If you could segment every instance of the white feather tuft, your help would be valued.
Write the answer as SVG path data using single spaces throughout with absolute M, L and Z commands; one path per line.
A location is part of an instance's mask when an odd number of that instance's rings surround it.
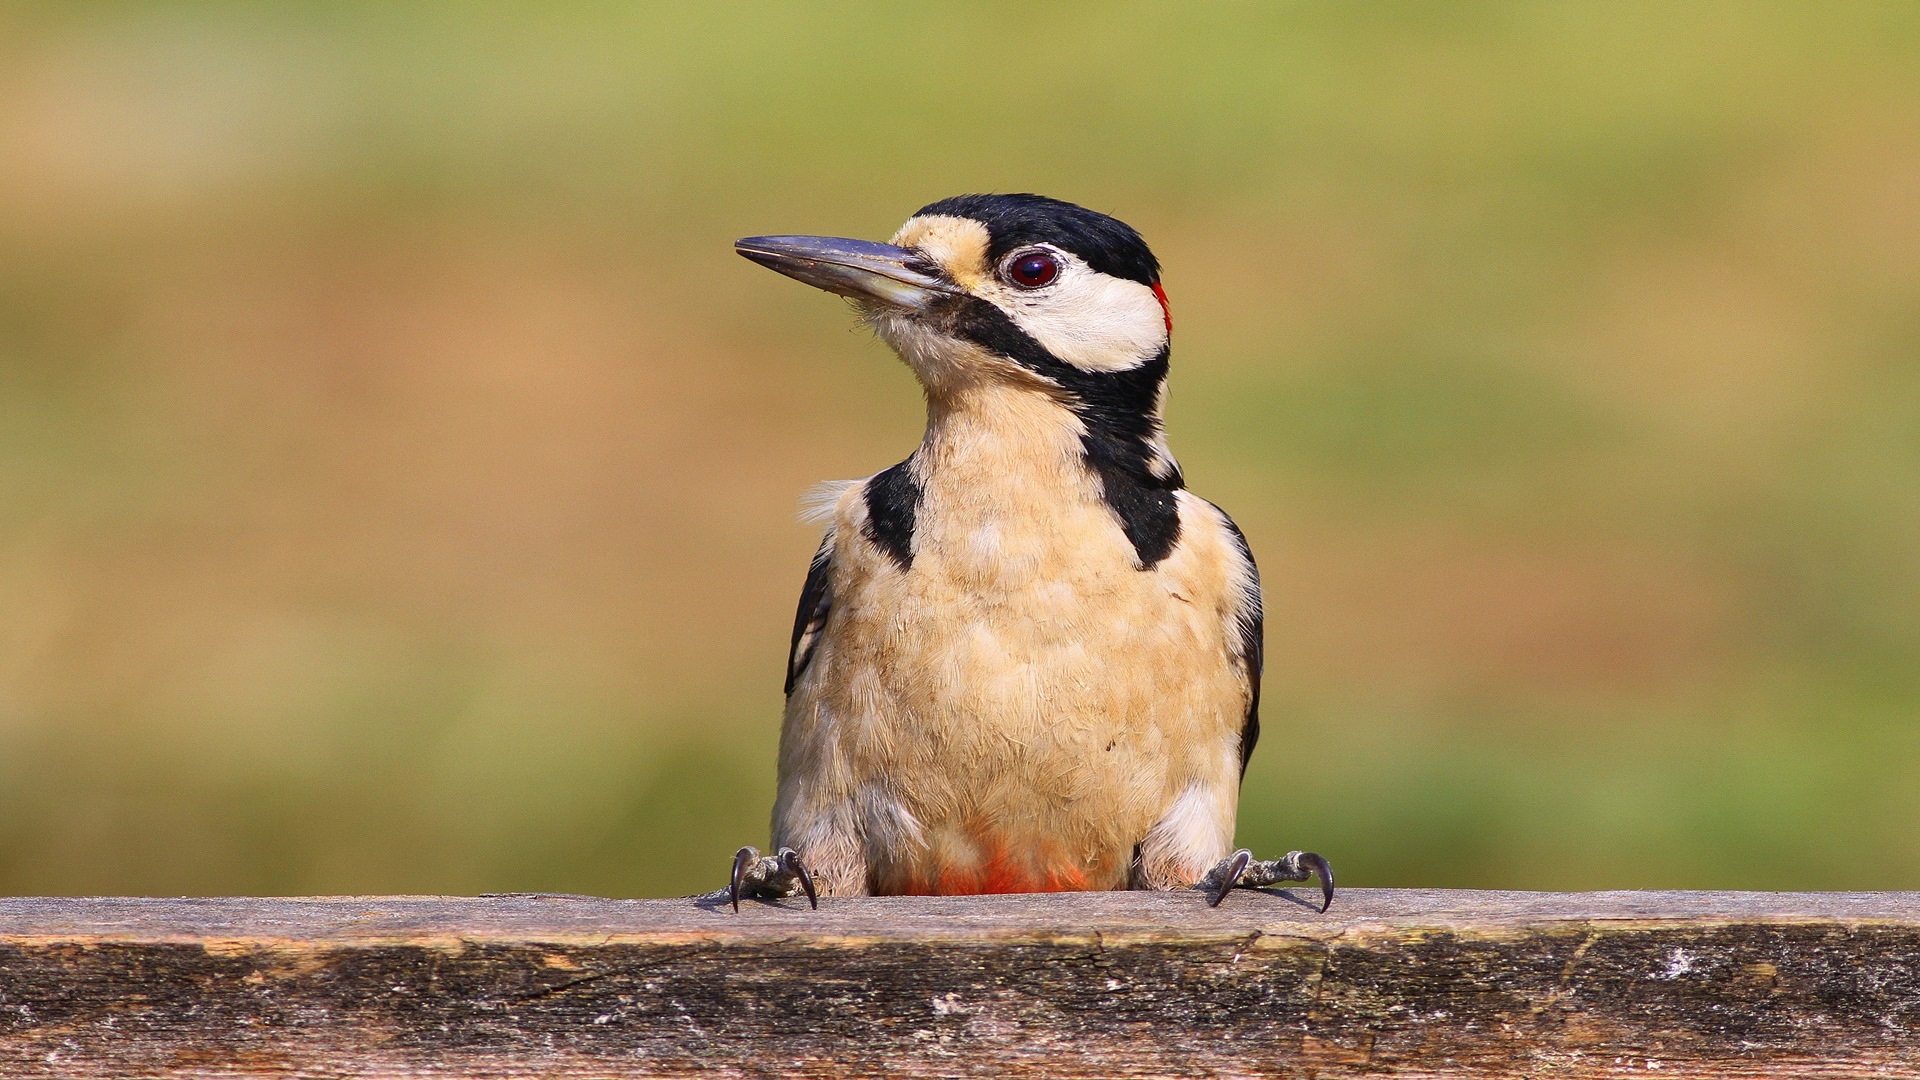
M 800 522 L 812 524 L 827 524 L 833 520 L 840 502 L 848 490 L 860 484 L 861 480 L 837 480 L 816 484 L 801 496 L 798 514 Z
M 1210 867 L 1229 853 L 1233 836 L 1236 798 L 1233 786 L 1196 780 L 1189 784 L 1164 815 L 1149 831 L 1141 845 L 1142 869 L 1150 888 L 1177 888 L 1198 882 Z M 1227 764 L 1225 775 L 1237 776 L 1238 759 Z

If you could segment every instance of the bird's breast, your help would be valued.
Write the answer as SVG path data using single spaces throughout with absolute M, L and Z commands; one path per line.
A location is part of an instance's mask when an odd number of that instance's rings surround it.
M 958 893 L 1126 887 L 1133 848 L 1195 780 L 1232 785 L 1248 689 L 1227 639 L 1238 580 L 1211 507 L 1180 492 L 1181 513 L 1196 518 L 1169 556 L 1145 570 L 1094 476 L 1074 454 L 1075 445 L 1017 447 L 1002 439 L 956 440 L 918 457 L 911 560 L 896 560 L 864 534 L 864 503 L 851 495 L 840 503 L 831 585 L 833 610 L 814 657 L 789 700 L 782 781 L 847 799 L 866 838 L 869 887 L 880 892 Z

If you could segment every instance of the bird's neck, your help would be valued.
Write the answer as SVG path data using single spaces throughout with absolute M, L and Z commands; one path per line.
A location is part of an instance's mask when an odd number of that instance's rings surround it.
M 913 469 L 923 483 L 965 485 L 983 491 L 1018 489 L 1050 491 L 1050 498 L 1084 495 L 1098 496 L 1118 484 L 1171 490 L 1182 486 L 1179 469 L 1166 448 L 1157 415 L 1134 419 L 1125 430 L 1111 430 L 1091 421 L 1052 393 L 1023 384 L 984 380 L 957 392 L 930 393 L 926 435 L 913 457 Z
M 1075 487 L 1083 467 L 1085 424 L 1068 408 L 1048 394 L 1023 386 L 983 381 L 962 391 L 929 395 L 928 424 L 922 444 L 914 455 L 916 470 L 924 477 L 998 488 L 1015 481 L 1052 480 Z

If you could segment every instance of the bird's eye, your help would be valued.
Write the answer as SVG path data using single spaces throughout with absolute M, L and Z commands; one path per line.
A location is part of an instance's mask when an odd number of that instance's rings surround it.
M 1044 252 L 1033 252 L 1016 258 L 1008 266 L 1007 275 L 1014 284 L 1024 288 L 1040 288 L 1052 282 L 1058 275 L 1060 268 L 1058 260 L 1051 254 Z

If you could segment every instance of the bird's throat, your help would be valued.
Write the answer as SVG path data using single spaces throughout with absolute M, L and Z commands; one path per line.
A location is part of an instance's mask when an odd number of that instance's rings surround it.
M 924 487 L 963 489 L 1027 512 L 1099 496 L 1084 459 L 1085 425 L 1075 413 L 1050 394 L 1024 386 L 985 381 L 958 392 L 929 395 L 929 417 L 925 438 L 913 457 L 914 470 Z

